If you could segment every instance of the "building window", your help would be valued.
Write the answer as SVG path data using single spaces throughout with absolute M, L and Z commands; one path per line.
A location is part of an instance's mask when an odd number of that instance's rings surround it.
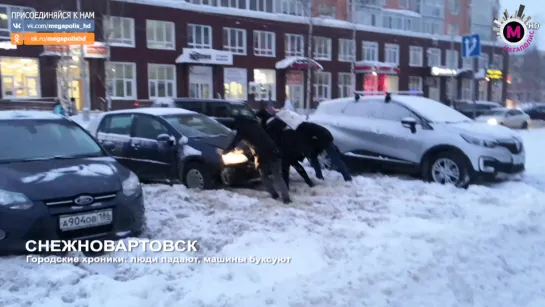
M 257 87 L 255 95 L 255 101 L 268 100 L 276 101 L 276 71 L 267 69 L 254 69 L 253 72 L 254 82 L 256 83 Z
M 211 99 L 213 96 L 213 74 L 211 66 L 204 66 L 192 65 L 189 69 L 189 98 L 207 99 Z
M 389 63 L 399 65 L 399 45 L 395 44 L 385 44 L 385 63 Z
M 503 85 L 501 81 L 495 80 L 494 80 L 491 85 L 491 93 L 492 97 L 491 97 L 493 102 L 502 103 L 502 91 L 503 93 L 502 85 Z M 544 100 L 540 99 L 543 97 L 539 97 L 539 98 L 535 100 L 542 101 Z
M 487 69 L 489 65 L 489 58 L 488 54 L 482 54 L 481 57 L 478 58 L 478 68 L 481 69 Z
M 452 69 L 458 69 L 459 65 L 458 61 L 459 57 L 458 51 L 454 50 L 447 50 L 446 53 L 446 66 Z
M 408 9 L 409 7 L 409 0 L 399 0 L 399 8 L 404 9 Z
M 338 40 L 339 44 L 339 49 L 338 60 L 342 62 L 351 62 L 355 61 L 355 41 L 350 39 L 340 39 Z
M 325 16 L 334 18 L 336 17 L 336 13 L 335 6 L 327 4 L 321 3 L 318 7 L 318 15 L 321 16 Z
M 413 67 L 422 67 L 423 65 L 423 49 L 422 47 L 414 46 L 410 46 L 410 54 L 409 65 Z
M 217 1 L 219 0 L 186 0 L 186 1 L 191 3 L 194 4 L 202 5 L 217 6 Z
M 276 51 L 275 42 L 275 33 L 266 31 L 254 31 L 254 55 L 259 56 L 274 57 L 276 56 L 275 51 Z
M 210 26 L 202 25 L 189 24 L 187 30 L 188 28 L 188 46 L 192 48 L 201 49 L 212 49 L 212 29 Z
M 457 87 L 457 79 L 453 78 L 449 78 L 448 80 L 447 78 L 447 97 L 452 100 L 456 99 Z
M 503 55 L 493 54 L 493 68 L 499 70 L 503 70 Z
M 461 91 L 461 95 L 460 99 L 465 100 L 473 100 L 472 96 L 473 88 L 473 80 L 469 79 L 462 79 Z
M 302 35 L 290 34 L 286 34 L 285 37 L 285 55 L 288 56 L 304 56 L 305 52 L 304 47 L 305 45 L 304 40 L 304 36 Z
M 480 80 L 478 83 L 478 100 L 483 101 L 487 101 L 488 99 L 488 81 L 484 80 Z
M 458 0 L 448 0 L 449 10 L 450 8 L 450 13 L 453 15 L 457 15 L 459 13 L 460 5 L 460 1 Z
M 427 51 L 427 64 L 429 67 L 440 66 L 442 65 L 441 56 L 441 49 L 435 48 L 428 48 Z
M 264 12 L 273 13 L 275 12 L 274 7 L 274 0 L 252 0 L 254 1 L 249 1 L 250 5 L 249 4 L 250 10 Z
M 339 73 L 338 78 L 338 92 L 339 98 L 349 97 L 352 96 L 353 92 L 354 82 L 353 78 L 353 74 L 349 73 Z
M 459 35 L 459 28 L 457 24 L 449 24 L 448 26 L 448 30 L 447 34 L 454 36 Z
M 176 70 L 175 65 L 152 64 L 148 64 L 148 78 L 149 98 L 153 99 L 155 98 L 176 97 Z
M 154 20 L 146 20 L 147 42 L 147 48 L 152 49 L 164 49 L 175 50 L 175 30 L 174 23 L 170 22 Z
M 33 98 L 40 97 L 39 63 L 38 59 L 7 57 L 0 57 L 0 73 L 2 85 L 2 98 Z
M 306 8 L 303 1 L 295 0 L 282 0 L 281 3 L 281 13 L 291 15 L 299 16 L 303 16 L 307 15 L 307 12 L 309 12 L 309 8 Z
M 224 68 L 224 99 L 234 99 L 247 100 L 247 70 L 242 68 Z
M 246 30 L 242 29 L 232 28 L 223 28 L 223 49 L 231 52 L 238 55 L 247 55 L 246 45 L 247 47 L 246 40 Z
M 314 99 L 317 101 L 321 101 L 331 99 L 331 73 L 325 72 L 315 72 L 314 77 Z
M 468 58 L 463 58 L 462 62 L 463 68 L 463 69 L 467 69 L 472 70 L 473 68 L 473 58 L 472 58 L 466 57 Z
M 441 89 L 440 78 L 438 77 L 427 77 L 429 82 L 428 87 L 428 98 L 436 101 L 440 101 L 441 95 Z
M 111 93 L 112 99 L 136 99 L 136 63 L 116 62 L 108 62 L 107 66 L 109 77 Z
M 313 58 L 319 60 L 331 60 L 332 46 L 332 41 L 330 38 L 320 37 L 314 37 L 314 49 Z
M 119 17 L 115 16 L 110 16 L 105 19 L 104 26 L 106 39 L 109 45 L 113 46 L 128 47 L 135 47 L 134 19 L 132 18 Z
M 423 77 L 409 76 L 409 90 L 411 91 L 415 91 L 419 92 L 422 91 L 423 87 L 423 83 L 422 78 Z
M 223 7 L 235 8 L 240 9 L 246 9 L 246 0 L 219 0 L 218 2 L 218 6 Z
M 363 42 L 363 57 L 364 61 L 378 61 L 378 43 L 376 42 Z
M 0 5 L 0 38 L 5 39 L 10 39 L 10 29 L 11 19 L 12 13 L 21 12 L 32 12 L 36 10 L 26 7 L 14 6 L 4 5 Z

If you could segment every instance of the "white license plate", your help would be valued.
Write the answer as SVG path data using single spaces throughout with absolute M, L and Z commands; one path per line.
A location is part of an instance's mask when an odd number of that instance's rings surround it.
M 523 164 L 525 159 L 525 156 L 523 155 L 513 155 L 513 164 L 518 165 Z
M 69 215 L 64 215 L 59 217 L 59 226 L 62 231 L 68 231 L 78 229 L 87 228 L 111 224 L 113 220 L 113 214 L 112 209 L 102 210 L 88 213 Z

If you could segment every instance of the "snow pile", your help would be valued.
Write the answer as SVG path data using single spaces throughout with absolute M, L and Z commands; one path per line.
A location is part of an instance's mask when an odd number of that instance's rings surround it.
M 98 264 L 76 266 L 68 264 L 30 264 L 22 257 L 3 258 L 0 279 L 0 307 L 36 306 L 46 307 L 85 306 L 121 307 L 144 306 L 172 307 L 185 306 L 230 307 L 283 306 L 348 306 L 398 307 L 427 306 L 493 306 L 497 307 L 544 306 L 545 282 L 544 246 L 545 224 L 544 186 L 534 185 L 545 175 L 545 165 L 540 158 L 545 152 L 540 143 L 544 130 L 524 132 L 523 136 L 528 150 L 528 174 L 520 181 L 487 186 L 472 186 L 467 190 L 382 175 L 355 176 L 353 183 L 344 183 L 339 173 L 326 172 L 326 180 L 310 190 L 295 174 L 292 190 L 294 205 L 286 206 L 269 198 L 265 192 L 245 189 L 192 192 L 181 186 L 154 185 L 145 187 L 147 203 L 148 229 L 146 236 L 152 239 L 199 240 L 199 253 L 188 254 L 137 252 L 131 256 L 159 256 L 292 257 L 290 264 L 212 264 L 208 263 Z

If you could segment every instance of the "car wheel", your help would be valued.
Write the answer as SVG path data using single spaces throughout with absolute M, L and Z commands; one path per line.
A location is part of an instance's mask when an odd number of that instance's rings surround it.
M 196 162 L 192 162 L 186 165 L 185 165 L 183 173 L 180 179 L 188 189 L 199 189 L 204 190 L 213 188 L 214 182 L 210 173 L 204 164 Z
M 470 182 L 469 165 L 465 158 L 460 154 L 453 152 L 441 152 L 433 157 L 430 162 L 427 172 L 427 177 L 428 181 L 444 184 L 450 184 L 462 188 L 467 188 Z
M 524 121 L 521 127 L 521 129 L 528 129 L 528 122 L 525 121 L 525 123 Z

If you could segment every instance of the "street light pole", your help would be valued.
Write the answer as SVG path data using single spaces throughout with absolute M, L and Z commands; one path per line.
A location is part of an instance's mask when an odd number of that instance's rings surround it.
M 83 120 L 87 122 L 90 118 L 90 96 L 88 80 L 87 71 L 87 66 L 85 61 L 84 50 L 84 45 L 80 45 L 80 52 L 79 56 L 80 58 L 79 62 L 80 66 L 81 81 L 83 86 Z M 77 0 L 77 11 L 80 12 L 82 11 L 81 5 L 81 0 Z

